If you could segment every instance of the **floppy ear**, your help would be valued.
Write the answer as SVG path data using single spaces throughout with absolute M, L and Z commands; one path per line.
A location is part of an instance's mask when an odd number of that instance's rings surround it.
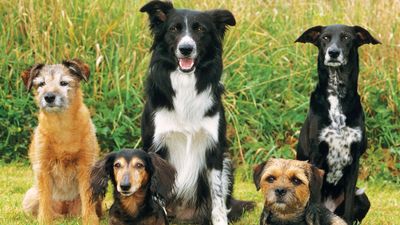
M 80 79 L 83 79 L 84 81 L 88 81 L 90 74 L 90 70 L 88 65 L 82 61 L 78 59 L 74 58 L 76 59 L 66 60 L 62 61 L 62 64 L 69 69 L 70 72 L 75 75 Z
M 21 76 L 26 87 L 28 91 L 30 91 L 32 87 L 33 83 L 32 84 L 33 79 L 39 75 L 41 69 L 43 68 L 44 64 L 35 64 L 35 65 L 25 70 L 21 73 Z
M 320 35 L 321 34 L 324 27 L 322 26 L 317 26 L 310 28 L 307 30 L 301 35 L 297 38 L 295 42 L 307 43 L 311 43 L 317 46 L 317 41 Z
M 377 44 L 381 44 L 381 42 L 376 39 L 365 29 L 359 26 L 355 26 L 353 27 L 355 31 L 357 37 L 358 47 L 365 44 L 372 44 L 376 45 Z
M 92 201 L 95 201 L 104 197 L 107 191 L 108 182 L 111 177 L 113 177 L 113 163 L 115 159 L 116 154 L 117 153 L 113 152 L 107 155 L 101 160 L 97 161 L 95 165 L 92 167 L 90 175 L 90 186 L 92 194 Z
M 150 190 L 153 194 L 157 194 L 161 197 L 165 199 L 166 199 L 174 187 L 176 171 L 172 166 L 158 155 L 155 153 L 149 153 L 151 160 L 151 161 L 153 168 L 153 172 L 151 176 L 150 186 Z
M 153 33 L 157 33 L 157 29 L 160 25 L 166 21 L 167 17 L 167 15 L 172 8 L 173 10 L 173 6 L 172 2 L 166 1 L 168 2 L 159 1 L 155 0 L 157 1 L 151 1 L 145 5 L 140 9 L 140 12 L 144 12 L 148 13 L 150 22 L 150 28 Z
M 260 189 L 260 184 L 262 173 L 264 170 L 265 164 L 266 166 L 266 162 L 262 162 L 262 163 L 257 165 L 253 167 L 253 181 L 256 187 L 257 191 Z
M 218 9 L 214 10 L 206 11 L 206 13 L 210 15 L 212 17 L 213 21 L 217 28 L 217 29 L 220 33 L 221 38 L 223 38 L 226 30 L 227 30 L 227 26 L 234 26 L 236 25 L 236 21 L 233 14 L 230 11 L 221 9 Z
M 310 198 L 309 202 L 312 203 L 320 203 L 321 199 L 321 190 L 323 182 L 324 174 L 324 170 L 322 170 L 312 165 L 311 164 L 310 175 L 310 180 L 309 184 L 310 194 Z

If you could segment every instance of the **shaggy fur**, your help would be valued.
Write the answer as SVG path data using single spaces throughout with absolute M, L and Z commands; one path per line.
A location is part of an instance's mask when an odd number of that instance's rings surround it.
M 35 182 L 33 187 L 27 191 L 23 201 L 24 212 L 37 216 L 40 224 L 50 224 L 55 217 L 67 215 L 72 216 L 77 216 L 81 213 L 84 224 L 94 225 L 99 223 L 99 219 L 95 212 L 97 207 L 97 214 L 101 214 L 101 207 L 99 203 L 90 201 L 89 181 L 90 169 L 94 164 L 99 153 L 99 149 L 95 133 L 95 129 L 90 117 L 90 112 L 84 104 L 80 84 L 81 79 L 87 80 L 89 76 L 89 67 L 78 59 L 63 61 L 63 64 L 49 65 L 38 64 L 22 72 L 22 78 L 29 91 L 33 87 L 35 91 L 35 99 L 40 109 L 38 118 L 39 123 L 34 132 L 29 150 L 29 156 L 34 174 Z
M 260 220 L 260 225 L 347 225 L 344 221 L 324 207 L 319 204 L 320 200 L 320 194 L 324 172 L 308 163 L 303 161 L 280 159 L 271 159 L 254 167 L 253 177 L 257 190 L 261 190 L 265 199 L 264 208 Z
M 91 172 L 91 186 L 94 201 L 101 200 L 105 195 L 108 184 L 108 180 L 111 180 L 114 188 L 114 202 L 111 207 L 109 214 L 110 216 L 109 225 L 127 225 L 131 224 L 142 225 L 167 225 L 168 221 L 165 212 L 165 200 L 169 195 L 172 190 L 176 173 L 173 167 L 154 153 L 147 153 L 141 150 L 133 150 L 127 149 L 119 152 L 112 152 L 96 163 Z
M 314 165 L 326 171 L 322 191 L 322 200 L 333 211 L 344 218 L 350 224 L 363 219 L 368 211 L 370 204 L 366 195 L 361 191 L 356 191 L 356 186 L 359 168 L 359 159 L 366 150 L 367 146 L 367 138 L 365 133 L 364 114 L 357 89 L 359 68 L 358 48 L 365 44 L 376 44 L 380 43 L 366 30 L 358 26 L 333 25 L 325 27 L 319 26 L 313 27 L 304 32 L 295 42 L 311 43 L 318 47 L 319 51 L 318 58 L 318 84 L 311 96 L 309 112 L 300 134 L 299 143 L 297 147 L 297 160 L 308 160 Z

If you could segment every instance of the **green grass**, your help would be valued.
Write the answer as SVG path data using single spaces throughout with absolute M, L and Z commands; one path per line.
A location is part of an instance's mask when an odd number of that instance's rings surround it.
M 7 174 L 7 176 L 0 176 L 0 193 L 4 193 L 0 197 L 0 224 L 15 225 L 38 224 L 33 217 L 25 215 L 22 210 L 21 203 L 25 192 L 31 187 L 33 182 L 31 169 L 27 165 L 14 163 L 0 165 L 0 170 L 1 174 Z M 364 221 L 363 225 L 393 225 L 400 224 L 400 213 L 399 209 L 400 205 L 400 185 L 396 185 L 392 183 L 383 181 L 372 181 L 370 182 L 360 182 L 358 186 L 367 188 L 366 191 L 370 199 L 372 206 L 369 213 Z M 252 200 L 257 202 L 257 206 L 256 210 L 250 213 L 246 213 L 242 219 L 234 224 L 241 225 L 253 225 L 258 224 L 258 220 L 262 209 L 263 203 L 261 194 L 256 191 L 254 185 L 251 181 L 249 171 L 242 167 L 237 170 L 236 179 L 236 183 L 234 192 L 236 197 L 240 199 Z M 56 224 L 80 224 L 80 220 L 73 218 L 57 220 Z M 113 202 L 109 192 L 104 204 L 109 208 Z M 107 218 L 103 218 L 102 224 L 107 224 Z

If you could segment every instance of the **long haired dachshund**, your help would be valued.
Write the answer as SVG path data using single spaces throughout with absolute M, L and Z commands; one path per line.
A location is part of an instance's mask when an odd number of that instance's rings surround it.
M 135 224 L 140 225 L 167 225 L 168 223 L 166 212 L 164 206 L 165 202 L 174 186 L 176 172 L 174 168 L 154 153 L 147 153 L 141 150 L 135 149 L 125 149 L 125 150 L 110 153 L 101 160 L 96 163 L 91 172 L 91 190 L 93 193 L 93 201 L 97 201 L 103 199 L 106 193 L 109 179 L 112 183 L 114 188 L 113 197 L 114 195 L 114 202 L 109 211 L 110 216 L 109 223 L 111 225 Z

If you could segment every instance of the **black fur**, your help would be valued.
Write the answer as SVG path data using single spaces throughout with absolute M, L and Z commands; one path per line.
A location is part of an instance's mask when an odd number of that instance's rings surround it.
M 107 191 L 108 181 L 111 180 L 114 188 L 113 196 L 114 198 L 114 202 L 109 211 L 110 219 L 110 224 L 115 225 L 133 224 L 144 225 L 149 225 L 156 221 L 156 225 L 167 225 L 168 221 L 164 213 L 162 204 L 154 199 L 154 196 L 163 201 L 168 198 L 173 186 L 175 178 L 175 170 L 169 164 L 154 153 L 147 153 L 141 150 L 124 149 L 126 150 L 110 153 L 96 163 L 91 172 L 91 177 L 90 181 L 93 200 L 94 201 L 103 199 Z M 150 179 L 146 186 L 144 188 L 146 194 L 144 202 L 139 208 L 137 215 L 131 215 L 121 207 L 121 200 L 123 197 L 117 190 L 117 184 L 114 177 L 113 166 L 115 160 L 122 157 L 128 162 L 134 157 L 140 158 L 145 164 L 145 169 L 149 175 Z
M 364 114 L 357 89 L 359 68 L 358 47 L 366 43 L 376 44 L 380 42 L 371 36 L 367 30 L 357 26 L 333 25 L 328 27 L 318 26 L 309 29 L 302 34 L 295 42 L 311 43 L 318 47 L 319 51 L 318 58 L 318 83 L 311 95 L 309 112 L 300 134 L 299 143 L 297 147 L 297 159 L 302 160 L 308 160 L 314 165 L 324 170 L 326 175 L 329 170 L 327 163 L 327 155 L 329 151 L 329 147 L 327 143 L 319 140 L 321 130 L 330 125 L 329 108 L 328 93 L 329 67 L 324 64 L 325 53 L 328 43 L 322 37 L 327 36 L 340 38 L 333 40 L 344 52 L 348 52 L 348 57 L 347 64 L 335 67 L 344 82 L 339 85 L 339 103 L 343 113 L 346 117 L 346 126 L 354 128 L 359 127 L 362 132 L 362 137 L 361 141 L 351 145 L 351 155 L 353 159 L 352 163 L 343 169 L 343 175 L 336 185 L 327 182 L 325 177 L 322 190 L 322 202 L 329 196 L 335 198 L 345 193 L 344 210 L 339 213 L 349 224 L 356 220 L 361 221 L 364 217 L 357 216 L 352 213 L 359 167 L 359 157 L 366 151 L 367 145 L 367 139 L 365 135 Z M 347 41 L 343 41 L 343 36 L 334 36 L 345 32 L 350 39 Z
M 153 146 L 155 129 L 154 118 L 155 112 L 161 109 L 174 110 L 173 99 L 175 94 L 170 79 L 170 73 L 178 69 L 178 60 L 175 54 L 177 43 L 183 35 L 181 31 L 186 16 L 190 27 L 200 26 L 202 30 L 192 33 L 192 38 L 196 42 L 198 55 L 195 60 L 195 76 L 197 81 L 195 85 L 198 94 L 211 87 L 211 97 L 214 101 L 213 105 L 209 108 L 204 117 L 219 115 L 218 142 L 207 148 L 205 169 L 192 179 L 197 179 L 197 189 L 195 206 L 198 220 L 204 224 L 210 223 L 211 213 L 210 185 L 207 178 L 207 170 L 215 169 L 222 170 L 223 166 L 223 161 L 227 156 L 225 152 L 227 148 L 226 133 L 226 124 L 221 97 L 224 90 L 220 80 L 223 68 L 222 57 L 222 41 L 228 25 L 232 27 L 236 23 L 232 13 L 226 10 L 196 11 L 174 8 L 171 2 L 152 1 L 141 8 L 140 12 L 145 12 L 149 15 L 150 27 L 154 40 L 151 48 L 152 54 L 146 85 L 146 102 L 141 124 L 143 145 L 144 151 L 154 151 L 165 159 L 168 159 L 170 150 L 166 147 Z M 248 202 L 235 201 L 231 199 L 233 179 L 232 172 L 229 172 L 231 182 L 226 204 L 228 208 L 232 207 L 230 219 L 238 218 L 237 213 L 242 214 L 244 208 L 252 208 L 252 204 Z

